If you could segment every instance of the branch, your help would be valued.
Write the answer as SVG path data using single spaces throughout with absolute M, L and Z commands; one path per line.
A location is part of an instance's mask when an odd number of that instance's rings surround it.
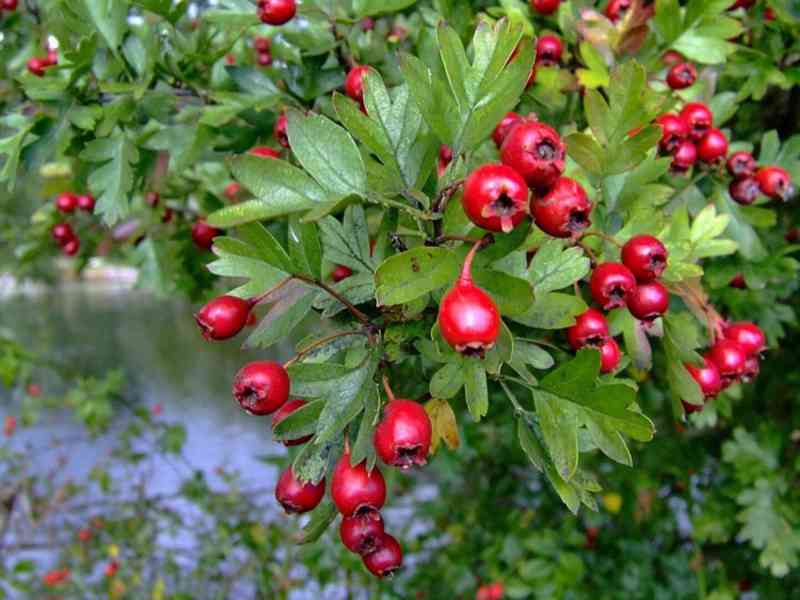
M 318 287 L 323 290 L 345 306 L 358 321 L 365 325 L 372 326 L 372 323 L 365 313 L 358 309 L 338 292 L 323 282 L 303 274 L 294 274 L 290 277 Z

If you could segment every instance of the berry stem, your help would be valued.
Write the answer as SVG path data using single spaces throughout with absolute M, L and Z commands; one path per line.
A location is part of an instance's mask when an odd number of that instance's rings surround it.
M 670 292 L 674 293 L 682 298 L 690 310 L 700 320 L 705 320 L 709 337 L 710 345 L 714 345 L 715 341 L 724 337 L 723 332 L 724 319 L 709 301 L 699 282 L 698 281 L 676 284 L 670 287 Z
M 391 402 L 395 400 L 395 397 L 389 383 L 388 377 L 385 374 L 382 379 L 383 386 L 389 400 Z
M 589 257 L 592 267 L 595 267 L 598 263 L 596 256 L 589 246 L 585 243 L 579 240 L 574 243 L 583 250 L 585 254 Z
M 292 280 L 291 276 L 282 280 L 278 283 L 264 292 L 247 300 L 251 307 L 258 305 L 260 303 L 279 290 Z
M 595 231 L 592 231 L 583 233 L 583 237 L 595 236 L 600 238 L 614 245 L 618 248 L 622 248 L 623 244 L 622 244 L 613 237 L 603 232 Z
M 365 335 L 365 333 L 361 331 L 347 331 L 345 332 L 339 332 L 325 337 L 312 343 L 308 346 L 299 351 L 296 355 L 283 364 L 284 368 L 287 368 L 300 360 L 312 352 L 324 346 L 337 339 L 348 336 L 357 335 Z
M 472 281 L 471 272 L 471 268 L 473 260 L 477 252 L 484 244 L 488 243 L 487 238 L 494 239 L 489 235 L 474 242 L 473 246 L 467 255 L 464 262 L 459 280 L 460 283 L 468 283 Z
M 320 288 L 344 305 L 358 321 L 365 325 L 372 325 L 370 319 L 361 311 L 339 293 L 323 282 L 314 278 L 301 274 L 294 274 L 290 277 Z

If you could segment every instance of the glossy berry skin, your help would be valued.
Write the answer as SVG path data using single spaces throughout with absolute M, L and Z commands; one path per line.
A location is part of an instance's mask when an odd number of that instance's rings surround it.
M 511 128 L 519 121 L 523 118 L 520 115 L 514 112 L 508 112 L 496 126 L 492 134 L 492 138 L 498 149 L 502 146 L 502 144 Z
M 504 587 L 502 583 L 498 582 L 492 583 L 480 586 L 477 590 L 475 600 L 502 600 L 504 593 Z
M 670 68 L 666 80 L 669 87 L 674 90 L 681 90 L 693 85 L 697 78 L 697 71 L 693 64 L 683 62 L 685 63 L 680 63 Z
M 280 153 L 278 150 L 265 146 L 257 146 L 250 149 L 248 153 L 254 156 L 265 158 L 280 158 Z
M 375 510 L 366 510 L 356 514 L 343 518 L 339 529 L 341 541 L 346 548 L 352 552 L 363 556 L 376 551 L 383 539 L 384 533 L 384 522 L 379 512 Z
M 608 338 L 599 348 L 601 355 L 601 373 L 610 373 L 616 370 L 619 364 L 621 357 L 621 352 L 619 346 L 614 338 Z
M 578 238 L 591 223 L 590 216 L 592 208 L 592 204 L 581 185 L 575 180 L 565 177 L 560 177 L 555 183 L 550 191 L 540 197 L 534 195 L 531 202 L 531 213 L 537 225 L 541 229 L 553 237 L 562 238 Z
M 768 166 L 758 170 L 755 176 L 761 190 L 766 196 L 775 199 L 780 199 L 786 201 L 794 195 L 795 189 L 791 182 L 791 178 L 789 174 L 785 169 L 774 166 Z
M 364 564 L 371 573 L 378 577 L 386 577 L 391 575 L 402 567 L 402 550 L 399 544 L 395 538 L 388 534 L 384 533 L 379 543 L 379 549 L 362 557 Z
M 590 279 L 590 288 L 593 300 L 605 310 L 609 310 L 625 305 L 629 296 L 636 287 L 636 280 L 632 272 L 623 263 L 607 262 L 598 265 L 594 270 Z
M 95 205 L 95 200 L 93 196 L 89 194 L 84 194 L 77 197 L 77 207 L 82 210 L 88 213 L 93 213 Z
M 373 441 L 377 454 L 385 464 L 403 469 L 426 464 L 430 448 L 432 432 L 432 425 L 429 417 L 422 405 L 411 400 L 401 399 L 393 399 L 386 406 L 384 410 L 384 416 L 375 429 Z
M 711 128 L 706 133 L 697 145 L 697 152 L 700 160 L 707 163 L 713 163 L 725 157 L 728 151 L 728 141 L 726 136 L 719 129 Z
M 660 277 L 667 266 L 668 252 L 664 245 L 654 236 L 646 235 L 638 235 L 629 239 L 625 244 L 621 252 L 623 264 L 630 270 L 638 282 L 648 282 Z
M 563 46 L 559 37 L 554 35 L 543 35 L 537 39 L 536 54 L 536 64 L 547 66 L 555 65 L 561 62 L 563 51 Z
M 677 115 L 670 113 L 666 113 L 655 118 L 655 123 L 661 127 L 662 135 L 659 145 L 662 151 L 671 152 L 683 141 L 689 136 L 689 128 L 686 121 Z
M 306 401 L 299 399 L 291 399 L 286 402 L 273 414 L 271 422 L 273 430 L 275 429 L 278 424 L 301 407 L 306 405 Z M 282 440 L 282 443 L 287 447 L 299 445 L 306 443 L 314 436 L 312 435 L 308 435 L 292 440 Z
M 271 49 L 271 38 L 258 36 L 254 39 L 253 44 L 253 48 L 259 53 L 268 53 Z
M 296 4 L 295 0 L 258 0 L 258 14 L 261 21 L 266 24 L 273 25 L 280 25 L 284 24 L 293 18 L 296 13 Z
M 669 304 L 669 293 L 663 285 L 657 281 L 640 284 L 629 297 L 627 306 L 632 315 L 638 319 L 647 322 L 652 322 L 667 311 Z
M 533 10 L 537 13 L 541 15 L 549 15 L 553 13 L 558 9 L 561 0 L 530 0 L 530 5 Z
M 558 133 L 551 127 L 543 123 L 530 119 L 520 119 L 509 131 L 501 147 L 501 159 L 503 163 L 516 171 L 533 188 L 544 190 L 552 186 L 564 171 L 565 165 L 565 147 Z
M 347 95 L 352 99 L 363 105 L 364 99 L 364 77 L 369 71 L 369 67 L 365 65 L 358 65 L 351 68 L 345 79 L 344 87 Z
M 662 61 L 665 65 L 670 66 L 675 65 L 679 63 L 685 62 L 685 57 L 680 53 L 676 51 L 672 50 L 667 50 L 662 56 Z
M 276 486 L 275 495 L 277 500 L 288 514 L 302 514 L 310 511 L 318 506 L 325 494 L 325 479 L 316 484 L 309 482 L 300 482 L 295 476 L 290 466 L 282 474 Z
M 27 65 L 27 70 L 33 75 L 39 77 L 44 77 L 45 69 L 51 65 L 45 58 L 40 58 L 36 57 L 28 60 Z
M 757 166 L 754 158 L 751 153 L 743 151 L 738 151 L 731 154 L 726 163 L 726 167 L 729 174 L 736 179 L 753 176 L 756 172 Z
M 289 148 L 289 143 L 287 131 L 288 119 L 285 113 L 281 113 L 275 122 L 273 130 L 274 137 L 282 147 Z
M 59 245 L 63 245 L 75 237 L 72 227 L 67 223 L 62 222 L 54 225 L 51 230 L 51 234 L 53 238 Z
M 462 205 L 467 216 L 476 225 L 486 230 L 507 233 L 526 218 L 528 206 L 528 189 L 526 183 L 518 173 L 506 165 L 493 163 L 480 166 L 471 173 L 466 180 L 462 197 Z
M 575 350 L 588 346 L 600 347 L 610 338 L 608 324 L 604 315 L 598 309 L 590 308 L 576 318 L 576 323 L 567 329 L 567 336 L 570 346 Z
M 671 168 L 673 172 L 683 173 L 689 170 L 696 162 L 698 157 L 697 146 L 690 140 L 682 140 L 672 152 L 673 158 Z
M 745 372 L 747 355 L 741 346 L 735 341 L 728 339 L 724 339 L 716 342 L 710 349 L 708 356 L 714 363 L 718 370 L 722 380 L 723 387 L 726 387 L 735 381 Z
M 3 0 L 0 8 L 10 11 L 15 11 L 18 6 L 18 0 Z
M 266 67 L 272 64 L 272 55 L 269 53 L 258 53 L 256 60 L 258 65 Z
M 701 102 L 693 102 L 685 105 L 680 113 L 680 117 L 684 120 L 688 128 L 688 135 L 692 140 L 697 142 L 701 140 L 705 134 L 713 125 L 713 115 L 707 105 Z
M 290 381 L 288 374 L 282 365 L 276 362 L 268 361 L 256 361 L 248 364 L 238 371 L 233 381 L 233 395 L 243 409 L 250 414 L 257 415 L 265 415 L 273 413 L 277 410 L 288 400 Z
M 191 232 L 192 239 L 197 247 L 204 250 L 210 250 L 213 244 L 213 239 L 222 233 L 221 231 L 207 224 L 205 220 L 198 220 L 192 225 Z
M 223 295 L 214 299 L 201 308 L 194 316 L 205 340 L 224 340 L 235 336 L 241 331 L 248 319 L 252 305 L 249 301 L 230 295 Z
M 331 274 L 331 277 L 334 282 L 339 282 L 353 275 L 353 271 L 349 267 L 342 265 L 336 265 Z
M 720 374 L 714 362 L 709 357 L 703 357 L 704 364 L 701 368 L 690 364 L 685 364 L 686 369 L 692 377 L 698 384 L 705 398 L 711 398 L 717 395 L 722 389 L 722 383 Z
M 729 194 L 733 200 L 742 205 L 750 205 L 757 199 L 760 193 L 760 188 L 755 178 L 751 177 L 744 177 L 733 181 L 729 184 Z
M 380 470 L 376 467 L 369 474 L 365 461 L 354 467 L 350 465 L 350 452 L 345 452 L 338 461 L 333 472 L 331 484 L 331 497 L 339 512 L 346 517 L 369 510 L 378 511 L 384 505 L 386 497 L 386 485 Z
M 65 214 L 73 213 L 78 205 L 78 199 L 76 195 L 70 192 L 66 192 L 58 195 L 55 201 L 55 206 L 58 211 Z
M 734 288 L 743 290 L 748 288 L 747 283 L 743 275 L 739 273 L 732 278 L 729 283 L 729 286 Z
M 237 182 L 231 182 L 225 186 L 223 193 L 229 200 L 234 201 L 237 199 L 238 195 L 241 191 L 241 185 Z
M 764 332 L 758 326 L 751 322 L 744 321 L 733 323 L 727 326 L 724 331 L 725 338 L 736 342 L 742 348 L 746 355 L 750 356 L 758 354 L 766 349 L 766 340 Z
M 605 13 L 609 20 L 615 23 L 619 21 L 626 13 L 630 8 L 631 4 L 631 0 L 610 0 L 605 9 Z
M 70 239 L 64 243 L 62 247 L 62 251 L 64 255 L 69 256 L 73 256 L 77 254 L 80 248 L 80 239 L 76 236 Z

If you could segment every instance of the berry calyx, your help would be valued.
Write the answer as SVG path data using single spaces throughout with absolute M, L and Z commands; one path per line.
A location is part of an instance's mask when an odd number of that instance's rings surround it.
M 543 35 L 537 40 L 536 51 L 536 64 L 544 66 L 550 66 L 555 65 L 561 62 L 563 50 L 563 46 L 559 37 L 554 35 Z
M 522 119 L 521 115 L 514 112 L 508 112 L 496 126 L 492 134 L 492 138 L 498 149 L 499 149 L 513 126 Z
M 622 19 L 630 8 L 632 0 L 610 0 L 605 10 L 605 15 L 614 23 L 615 23 Z
M 697 78 L 697 71 L 693 64 L 683 62 L 672 66 L 668 72 L 666 80 L 669 87 L 674 90 L 679 90 L 684 89 L 694 84 Z
M 363 557 L 364 566 L 374 575 L 378 577 L 387 577 L 399 570 L 402 565 L 402 550 L 396 539 L 391 535 L 384 533 L 379 543 L 379 549 Z
M 331 482 L 331 497 L 339 512 L 346 517 L 369 510 L 378 511 L 385 504 L 386 494 L 386 484 L 380 471 L 376 466 L 370 473 L 367 470 L 365 461 L 354 467 L 350 465 L 350 453 L 345 450 L 334 469 Z
M 473 223 L 482 228 L 491 231 L 508 233 L 526 217 L 528 205 L 528 188 L 522 177 L 510 167 L 502 164 L 490 163 L 477 168 L 467 178 L 462 196 L 462 203 L 465 213 Z
M 553 185 L 563 172 L 565 167 L 565 146 L 556 130 L 545 124 L 529 118 L 522 118 L 509 130 L 501 147 L 501 159 L 503 163 L 513 169 L 522 176 L 529 186 L 538 189 L 546 189 Z
M 385 464 L 403 469 L 407 469 L 413 466 L 421 466 L 426 464 L 430 448 L 432 433 L 432 425 L 429 417 L 423 406 L 414 401 L 405 399 L 395 399 L 386 381 L 383 382 L 390 400 L 385 408 L 383 417 L 375 429 L 373 440 L 377 454 Z
M 736 179 L 753 176 L 756 172 L 757 165 L 751 153 L 743 151 L 738 151 L 731 154 L 726 163 L 727 172 Z
M 698 154 L 696 145 L 691 140 L 682 140 L 672 152 L 673 158 L 671 165 L 672 172 L 683 173 L 687 171 L 694 165 L 697 160 Z
M 265 146 L 257 146 L 250 149 L 248 153 L 254 156 L 266 158 L 280 158 L 280 153 L 278 150 Z
M 704 135 L 697 146 L 697 153 L 700 160 L 707 163 L 713 163 L 725 157 L 728 150 L 728 140 L 724 133 L 718 129 L 711 128 Z
M 220 230 L 208 225 L 206 221 L 201 219 L 192 224 L 191 235 L 196 246 L 201 249 L 210 250 L 213 244 L 213 239 L 222 233 Z
M 273 133 L 275 138 L 280 145 L 285 148 L 289 148 L 289 143 L 287 130 L 288 124 L 288 119 L 285 113 L 281 113 L 276 120 L 273 129 Z
M 660 283 L 656 281 L 640 284 L 630 295 L 627 306 L 632 315 L 638 319 L 647 322 L 652 322 L 667 311 L 669 304 L 669 294 L 665 287 Z
M 79 237 L 75 236 L 70 239 L 63 244 L 62 250 L 63 254 L 67 256 L 73 256 L 77 254 L 80 248 L 80 242 Z
M 347 95 L 354 100 L 363 106 L 364 104 L 364 77 L 369 71 L 369 67 L 365 65 L 358 65 L 351 68 L 345 79 L 344 87 Z
M 600 347 L 610 338 L 608 324 L 604 315 L 598 309 L 590 308 L 577 317 L 574 325 L 570 326 L 567 330 L 567 334 L 568 342 L 575 351 L 586 346 Z
M 614 338 L 608 338 L 599 348 L 601 356 L 601 373 L 610 373 L 616 370 L 619 364 L 621 357 L 621 352 L 619 346 Z
M 299 399 L 291 399 L 286 402 L 273 414 L 271 423 L 273 431 L 277 426 L 277 425 L 297 410 L 306 405 L 306 401 Z M 302 437 L 290 440 L 282 440 L 283 444 L 288 447 L 304 444 L 311 439 L 313 435 L 302 436 Z
M 78 197 L 74 194 L 70 192 L 65 192 L 57 195 L 55 202 L 55 206 L 58 211 L 66 214 L 73 213 L 78 205 Z
M 59 245 L 63 245 L 75 237 L 72 227 L 67 223 L 61 222 L 54 225 L 51 230 L 51 234 L 53 238 Z
M 331 277 L 334 282 L 338 282 L 343 280 L 351 276 L 353 272 L 349 267 L 342 265 L 336 265 L 331 274 Z
M 205 340 L 224 340 L 233 337 L 239 333 L 245 325 L 249 316 L 252 305 L 248 300 L 229 295 L 223 295 L 214 299 L 201 308 L 194 316 Z
M 344 546 L 352 552 L 363 556 L 370 554 L 378 550 L 384 535 L 384 522 L 378 510 L 366 510 L 359 513 L 343 518 L 340 527 L 340 537 Z
M 686 103 L 679 116 L 684 120 L 688 128 L 688 134 L 691 139 L 695 141 L 700 141 L 713 124 L 713 114 L 707 105 L 701 102 Z
M 632 272 L 623 264 L 612 262 L 606 262 L 599 265 L 595 268 L 590 279 L 590 288 L 592 297 L 605 311 L 625 305 L 630 294 L 636 287 L 636 280 Z
M 284 24 L 293 18 L 296 13 L 296 4 L 295 0 L 258 0 L 258 16 L 263 23 L 271 25 L 280 25 Z
M 282 474 L 276 486 L 275 495 L 277 500 L 288 514 L 302 514 L 311 511 L 319 505 L 325 493 L 325 480 L 323 479 L 316 484 L 309 482 L 301 482 L 295 475 L 290 466 Z
M 661 276 L 667 266 L 668 252 L 664 245 L 654 236 L 646 235 L 639 235 L 633 237 L 626 242 L 621 251 L 622 262 L 633 274 L 638 282 L 649 282 Z
M 561 0 L 530 0 L 530 4 L 531 8 L 539 14 L 544 15 L 549 15 L 553 13 L 558 9 Z
M 756 179 L 752 177 L 744 177 L 733 181 L 729 184 L 729 194 L 733 200 L 742 205 L 750 205 L 757 199 L 760 193 L 760 187 Z
M 94 210 L 95 205 L 95 201 L 94 197 L 90 194 L 84 194 L 77 197 L 77 207 L 81 210 L 91 214 Z
M 661 128 L 662 134 L 659 142 L 659 146 L 662 151 L 671 152 L 675 150 L 679 145 L 683 141 L 689 136 L 689 127 L 685 119 L 672 113 L 665 113 L 655 119 L 655 123 Z
M 785 201 L 789 200 L 795 194 L 795 189 L 791 182 L 791 178 L 789 174 L 785 169 L 774 166 L 769 166 L 759 169 L 755 176 L 761 190 L 768 197 Z
M 451 290 L 446 293 L 441 302 L 438 317 L 439 326 L 442 336 L 449 345 L 462 354 L 483 357 L 486 351 L 493 347 L 499 334 L 501 321 L 499 312 L 494 302 L 488 294 L 472 282 L 471 271 L 472 260 L 482 242 L 477 242 L 466 257 L 460 276 Z
M 745 321 L 728 324 L 724 329 L 725 338 L 736 342 L 749 357 L 758 354 L 766 349 L 766 340 L 764 332 L 758 326 L 751 322 Z
M 723 387 L 726 387 L 735 381 L 744 374 L 746 367 L 746 362 L 747 356 L 744 350 L 736 341 L 728 339 L 723 339 L 716 342 L 710 349 L 708 356 L 712 362 L 716 365 L 722 380 Z
M 705 398 L 711 398 L 717 395 L 722 389 L 722 383 L 720 374 L 715 364 L 708 356 L 702 358 L 704 362 L 703 367 L 697 367 L 688 363 L 684 365 L 691 376 L 698 384 L 702 393 Z M 688 405 L 700 409 L 694 405 Z
M 561 176 L 544 196 L 538 196 L 534 194 L 530 204 L 531 213 L 538 227 L 553 237 L 562 238 L 578 238 L 591 223 L 590 216 L 592 208 L 592 204 L 581 185 L 575 180 Z
M 250 414 L 257 415 L 266 415 L 275 412 L 287 401 L 290 387 L 290 380 L 288 374 L 282 365 L 276 362 L 268 361 L 256 361 L 248 364 L 238 371 L 233 381 L 233 395 L 243 409 Z

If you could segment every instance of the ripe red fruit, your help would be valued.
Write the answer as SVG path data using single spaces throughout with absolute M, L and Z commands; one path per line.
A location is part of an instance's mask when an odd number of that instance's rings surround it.
M 18 5 L 18 0 L 3 0 L 1 5 L 0 8 L 10 11 L 13 11 L 17 9 Z
M 705 398 L 710 398 L 715 396 L 722 390 L 722 384 L 720 374 L 715 364 L 708 356 L 703 358 L 704 364 L 701 368 L 690 364 L 685 364 L 686 369 L 692 377 L 698 384 Z M 689 405 L 696 409 L 700 408 L 693 405 Z
M 237 197 L 241 190 L 241 185 L 236 182 L 230 182 L 224 189 L 224 195 L 230 200 L 236 200 Z
M 667 50 L 662 56 L 662 61 L 665 65 L 670 66 L 680 63 L 685 61 L 685 57 L 680 53 L 676 51 L 672 50 Z
M 655 123 L 660 126 L 662 133 L 661 139 L 659 145 L 662 151 L 671 152 L 676 149 L 679 144 L 689 136 L 689 128 L 686 121 L 677 115 L 670 113 L 666 113 L 655 118 Z
M 56 209 L 61 212 L 66 214 L 74 212 L 78 203 L 78 197 L 74 194 L 69 192 L 65 192 L 60 194 L 56 197 L 55 204 Z
M 688 128 L 688 134 L 691 139 L 695 141 L 700 141 L 713 124 L 713 115 L 707 105 L 701 102 L 686 103 L 679 116 L 684 120 Z
M 370 17 L 366 17 L 361 20 L 360 24 L 362 31 L 366 32 L 374 30 L 375 23 L 374 19 Z
M 519 173 L 531 187 L 539 189 L 546 189 L 552 186 L 564 171 L 565 165 L 565 147 L 557 131 L 546 124 L 527 118 L 522 118 L 509 130 L 501 147 L 501 161 Z
M 788 230 L 785 234 L 784 239 L 789 243 L 797 243 L 800 238 L 800 228 L 794 227 Z
M 743 290 L 749 288 L 744 277 L 740 272 L 732 278 L 729 283 L 729 286 L 734 288 Z
M 621 352 L 615 338 L 608 338 L 599 348 L 601 355 L 601 373 L 611 373 L 618 367 L 621 357 Z
M 739 8 L 743 8 L 746 10 L 750 8 L 756 4 L 756 0 L 736 0 L 727 10 L 731 11 L 735 10 Z
M 253 46 L 256 51 L 260 53 L 265 53 L 271 51 L 271 39 L 266 37 L 258 36 L 253 40 Z
M 530 206 L 532 215 L 537 225 L 544 231 L 554 237 L 561 238 L 578 238 L 591 223 L 590 216 L 592 208 L 592 204 L 581 185 L 575 180 L 561 176 L 544 196 L 533 195 Z
M 367 470 L 365 461 L 354 467 L 350 465 L 350 452 L 344 452 L 334 468 L 331 486 L 331 498 L 341 514 L 346 517 L 369 510 L 380 510 L 386 500 L 386 484 L 380 471 L 376 466 L 370 473 Z
M 36 57 L 28 60 L 27 64 L 27 68 L 30 73 L 35 76 L 39 77 L 43 77 L 45 73 L 45 69 L 50 66 L 50 65 L 46 58 L 40 58 Z
M 288 119 L 285 113 L 281 113 L 276 120 L 274 125 L 273 132 L 274 136 L 280 145 L 285 148 L 289 148 L 289 143 L 287 131 Z
M 769 166 L 759 169 L 755 176 L 761 190 L 766 195 L 771 198 L 786 201 L 790 199 L 795 193 L 795 189 L 791 182 L 791 178 L 789 174 L 785 169 L 775 166 Z
M 760 188 L 758 183 L 754 177 L 744 177 L 733 181 L 729 184 L 729 194 L 733 200 L 742 205 L 748 205 L 753 203 L 757 199 L 760 192 Z
M 111 560 L 106 566 L 104 570 L 104 574 L 106 578 L 111 578 L 115 576 L 119 570 L 119 562 L 115 560 Z
M 567 329 L 567 336 L 569 343 L 575 351 L 585 346 L 600 347 L 610 338 L 608 324 L 604 315 L 598 309 L 590 308 L 576 318 L 576 323 Z
M 163 223 L 168 223 L 172 220 L 173 216 L 173 212 L 171 208 L 167 207 L 166 209 L 165 207 L 164 213 L 161 219 Z
M 553 13 L 558 9 L 561 0 L 530 0 L 530 5 L 533 10 L 539 14 L 544 15 L 549 15 Z
M 323 478 L 319 483 L 303 482 L 296 478 L 291 466 L 282 473 L 276 486 L 275 493 L 276 498 L 287 513 L 292 514 L 301 514 L 313 510 L 321 501 L 325 493 L 325 482 Z
M 383 577 L 390 576 L 402 566 L 402 550 L 399 544 L 395 538 L 385 532 L 380 541 L 378 550 L 363 557 L 364 564 L 371 573 L 378 577 Z
M 735 341 L 727 339 L 723 339 L 716 342 L 710 349 L 708 356 L 714 363 L 718 370 L 722 380 L 723 385 L 725 388 L 745 373 L 747 355 L 740 345 Z
M 453 153 L 451 148 L 445 144 L 441 144 L 439 151 L 439 157 L 437 167 L 437 173 L 439 177 L 442 177 L 453 158 Z
M 667 83 L 671 89 L 676 90 L 684 89 L 694 84 L 697 78 L 697 73 L 696 68 L 691 64 L 686 62 L 677 64 L 670 68 L 666 79 Z
M 203 337 L 208 340 L 223 340 L 228 339 L 238 334 L 247 322 L 252 305 L 248 300 L 229 295 L 223 295 L 211 301 L 201 308 L 199 312 L 193 316 L 201 330 Z
M 350 551 L 360 555 L 366 555 L 377 551 L 384 535 L 384 522 L 378 510 L 366 510 L 342 519 L 340 527 L 340 537 L 344 546 Z
M 561 62 L 563 50 L 563 46 L 559 37 L 555 35 L 543 35 L 537 40 L 536 53 L 536 64 L 547 66 L 555 65 Z
M 499 150 L 508 133 L 513 126 L 523 118 L 520 115 L 514 112 L 508 112 L 496 126 L 492 134 L 492 139 Z
M 64 255 L 69 256 L 73 256 L 77 254 L 80 248 L 80 240 L 76 235 L 70 239 L 66 241 L 62 247 L 62 251 Z
M 638 319 L 649 323 L 659 317 L 667 311 L 669 303 L 669 294 L 665 287 L 657 281 L 651 281 L 653 282 L 643 283 L 638 286 L 630 296 L 628 300 L 628 308 L 632 315 Z
M 482 357 L 487 349 L 492 348 L 499 334 L 501 321 L 499 312 L 494 302 L 488 294 L 474 284 L 471 275 L 471 264 L 480 243 L 476 243 L 466 257 L 461 274 L 452 289 L 445 294 L 440 305 L 438 319 L 440 331 L 445 341 L 457 351 L 466 355 L 476 355 Z
M 627 266 L 639 282 L 648 282 L 660 277 L 667 266 L 668 252 L 664 245 L 654 236 L 646 235 L 638 235 L 629 239 L 623 247 L 621 254 L 623 263 Z
M 58 63 L 58 54 L 56 50 L 48 50 L 47 54 L 46 59 L 48 66 L 56 66 Z
M 592 297 L 604 310 L 608 310 L 625 305 L 629 294 L 636 288 L 636 279 L 630 270 L 623 264 L 612 262 L 598 264 L 591 275 L 590 286 Z
M 291 399 L 286 402 L 273 414 L 271 423 L 273 430 L 277 427 L 277 425 L 298 409 L 306 405 L 306 401 L 299 399 Z M 311 439 L 314 435 L 308 435 L 292 440 L 282 440 L 283 444 L 288 447 L 304 444 Z
M 61 222 L 54 225 L 51 230 L 51 234 L 53 238 L 59 245 L 63 245 L 76 236 L 72 228 L 68 223 Z
M 504 592 L 503 584 L 499 582 L 492 583 L 480 586 L 477 591 L 475 600 L 502 600 Z
M 737 342 L 748 356 L 756 355 L 766 349 L 766 340 L 764 332 L 758 326 L 751 322 L 745 321 L 733 323 L 727 326 L 724 331 L 725 338 Z
M 251 155 L 259 157 L 268 158 L 279 158 L 281 153 L 277 150 L 266 146 L 257 146 L 252 148 L 248 151 Z
M 290 387 L 290 380 L 288 374 L 282 365 L 276 362 L 268 361 L 256 361 L 248 364 L 238 371 L 233 381 L 233 395 L 245 411 L 254 415 L 266 415 L 275 412 L 287 401 Z
M 632 1 L 630 0 L 610 0 L 605 10 L 605 14 L 611 21 L 615 23 L 624 17 L 627 12 L 630 8 Z
M 353 272 L 349 267 L 342 265 L 336 265 L 334 269 L 331 274 L 331 277 L 334 282 L 338 282 L 343 280 L 351 276 Z
M 688 171 L 694 165 L 697 160 L 698 154 L 697 148 L 693 142 L 689 140 L 682 140 L 673 151 L 673 159 L 671 163 L 671 169 L 676 172 L 681 173 Z
M 263 23 L 271 25 L 280 25 L 284 24 L 293 18 L 296 13 L 296 4 L 295 0 L 258 0 L 258 16 Z
M 160 200 L 160 193 L 153 191 L 151 191 L 146 193 L 145 197 L 145 201 L 150 207 L 155 208 L 159 204 Z
M 78 533 L 78 537 L 79 541 L 83 542 L 87 542 L 91 539 L 92 535 L 92 534 L 91 530 L 87 528 L 82 528 L 84 529 L 80 529 Z
M 46 572 L 42 579 L 44 586 L 53 587 L 62 584 L 70 578 L 71 573 L 68 568 L 63 568 L 61 569 L 56 569 Z
M 751 153 L 743 151 L 737 151 L 730 155 L 726 163 L 727 169 L 730 175 L 737 179 L 746 177 L 750 177 L 755 174 L 757 166 L 755 161 Z
M 193 224 L 191 230 L 191 236 L 196 246 L 201 249 L 208 250 L 212 247 L 214 238 L 222 233 L 221 231 L 207 224 L 205 220 L 200 219 Z
M 272 58 L 271 54 L 267 52 L 259 53 L 258 52 L 256 60 L 259 66 L 268 66 L 272 64 Z
M 84 194 L 77 197 L 77 207 L 82 210 L 88 213 L 92 213 L 94 209 L 95 205 L 95 201 L 94 197 L 90 194 Z
M 728 141 L 726 136 L 718 129 L 710 128 L 702 138 L 697 146 L 698 157 L 704 162 L 708 163 L 712 163 L 725 157 L 728 150 Z
M 462 203 L 465 213 L 474 224 L 487 230 L 508 233 L 526 217 L 528 205 L 528 189 L 524 179 L 513 169 L 503 164 L 489 163 L 476 168 L 467 178 L 462 196 Z
M 387 386 L 387 390 L 390 394 L 390 402 L 386 405 L 382 419 L 375 429 L 373 441 L 377 454 L 385 464 L 403 469 L 426 464 L 430 448 L 432 432 L 432 425 L 429 417 L 422 405 L 411 400 L 394 398 Z
M 358 65 L 351 68 L 345 79 L 344 87 L 347 95 L 352 99 L 358 102 L 363 106 L 364 100 L 364 77 L 369 71 L 369 67 L 365 65 Z

